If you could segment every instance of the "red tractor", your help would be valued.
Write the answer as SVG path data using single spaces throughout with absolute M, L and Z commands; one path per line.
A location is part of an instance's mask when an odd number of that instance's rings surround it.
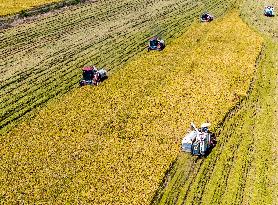
M 97 85 L 101 82 L 108 78 L 107 73 L 108 72 L 104 69 L 96 70 L 98 69 L 94 66 L 90 67 L 91 66 L 87 66 L 83 68 L 82 67 L 83 74 L 83 78 L 80 82 L 80 86 L 89 85 Z

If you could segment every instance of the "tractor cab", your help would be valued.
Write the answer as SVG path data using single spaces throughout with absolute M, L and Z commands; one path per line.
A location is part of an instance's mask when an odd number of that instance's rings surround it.
M 274 7 L 272 6 L 265 6 L 264 11 L 264 15 L 268 17 L 274 17 L 275 15 Z
M 201 22 L 208 22 L 212 21 L 214 17 L 210 14 L 208 13 L 203 13 L 200 18 Z
M 107 71 L 103 69 L 97 70 L 98 69 L 94 66 L 90 67 L 91 66 L 87 66 L 83 68 L 82 69 L 82 73 L 83 77 L 81 81 L 80 82 L 80 86 L 89 85 L 97 85 L 102 81 L 107 78 Z
M 91 81 L 92 80 L 94 76 L 97 71 L 97 70 L 92 67 L 84 67 L 83 69 L 82 67 L 83 74 L 82 72 L 83 76 L 83 80 L 87 81 Z
M 165 48 L 165 44 L 163 40 L 159 40 L 158 37 L 154 37 L 150 39 L 149 42 L 148 51 L 153 50 L 158 50 L 160 51 L 164 49 Z
M 150 40 L 150 47 L 155 48 L 153 47 L 157 47 L 159 42 L 157 38 L 154 38 Z
M 193 122 L 192 124 L 191 122 L 191 131 L 187 134 L 185 136 L 182 140 L 182 151 L 191 153 L 192 155 L 199 156 L 206 156 L 212 149 L 216 144 L 216 140 L 215 136 L 209 129 L 210 123 L 203 123 L 200 128 L 196 128 L 196 127 Z

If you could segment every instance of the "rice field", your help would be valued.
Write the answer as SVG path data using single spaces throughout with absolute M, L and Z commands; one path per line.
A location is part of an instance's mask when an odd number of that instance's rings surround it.
M 1 170 L 0 175 L 2 185 L 0 188 L 1 198 L 4 203 L 81 203 L 104 204 L 150 204 L 166 172 L 179 153 L 180 141 L 190 122 L 194 121 L 198 124 L 206 120 L 212 121 L 214 126 L 224 118 L 226 112 L 237 103 L 238 98 L 243 97 L 247 91 L 255 70 L 254 63 L 262 48 L 262 39 L 245 24 L 241 21 L 236 13 L 208 24 L 196 23 L 177 39 L 168 44 L 163 52 L 144 52 L 130 61 L 122 68 L 114 72 L 110 78 L 98 87 L 84 87 L 75 89 L 63 97 L 47 104 L 35 117 L 22 123 L 0 139 Z
M 122 1 L 111 0 L 107 1 L 99 1 L 92 4 L 84 4 L 62 12 L 43 17 L 30 23 L 20 25 L 0 32 L 0 58 L 0 132 L 6 132 L 23 118 L 31 116 L 33 111 L 38 109 L 51 99 L 56 98 L 77 86 L 81 76 L 81 67 L 94 64 L 98 67 L 106 67 L 111 73 L 123 66 L 128 60 L 144 50 L 148 39 L 154 35 L 158 35 L 165 39 L 167 43 L 179 36 L 195 21 L 199 21 L 199 15 L 205 10 L 209 10 L 217 17 L 223 15 L 229 8 L 233 7 L 234 0 L 200 0 L 196 1 L 190 0 L 126 0 Z
M 35 7 L 47 4 L 61 1 L 62 0 L 0 0 L 0 16 L 12 14 L 20 12 L 24 10 L 30 9 Z
M 267 204 L 278 204 L 277 181 L 277 147 L 278 143 L 277 138 L 277 82 L 278 60 L 277 31 L 278 21 L 277 17 L 271 18 L 263 16 L 263 8 L 267 5 L 272 5 L 277 9 L 277 1 L 261 1 L 245 0 L 240 7 L 240 17 L 254 30 L 264 37 L 264 47 L 256 63 L 256 73 L 245 98 L 228 114 L 226 119 L 216 131 L 218 134 L 218 144 L 211 154 L 205 159 L 197 160 L 183 154 L 179 155 L 173 167 L 165 179 L 166 186 L 161 186 L 153 200 L 153 204 Z
M 263 16 L 263 7 L 267 4 L 278 6 L 276 1 L 232 0 L 122 0 L 101 1 L 88 4 L 83 4 L 39 17 L 35 20 L 0 31 L 0 175 L 0 204 L 7 204 L 147 204 L 253 204 L 278 205 L 277 167 L 278 157 L 277 123 L 278 27 L 277 17 L 269 18 Z M 180 143 L 192 120 L 198 125 L 205 121 L 210 121 L 219 141 L 207 158 L 199 158 L 180 152 Z M 97 87 L 78 87 L 82 66 L 92 65 L 108 68 L 109 78 Z M 39 1 L 21 2 L 0 0 L 1 15 L 20 11 L 45 2 Z M 155 34 L 166 40 L 166 48 L 161 52 L 146 52 L 147 40 Z M 217 19 L 210 23 L 199 23 L 199 15 L 205 11 L 211 12 Z

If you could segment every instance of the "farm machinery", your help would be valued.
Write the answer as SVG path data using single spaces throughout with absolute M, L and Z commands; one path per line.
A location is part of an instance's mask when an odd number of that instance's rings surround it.
M 165 48 L 165 44 L 164 40 L 158 38 L 158 37 L 154 37 L 149 40 L 148 51 L 152 50 L 156 50 L 160 51 L 164 49 Z
M 210 14 L 206 12 L 207 13 L 203 13 L 200 18 L 201 22 L 209 22 L 213 20 L 214 19 L 213 15 Z
M 98 70 L 95 66 L 89 67 L 91 66 L 87 66 L 83 68 L 82 69 L 83 73 L 83 77 L 81 81 L 80 82 L 80 86 L 89 85 L 99 85 L 99 83 L 108 78 L 107 73 L 108 72 L 104 69 L 102 69 Z
M 200 128 L 196 128 L 195 124 L 192 121 L 191 126 L 191 131 L 185 135 L 185 136 L 182 140 L 182 151 L 191 153 L 192 155 L 201 156 L 206 156 L 216 144 L 216 139 L 214 133 L 210 132 L 208 127 L 212 124 L 208 123 L 203 123 Z
M 275 15 L 274 7 L 272 6 L 265 6 L 264 11 L 264 15 L 268 17 L 274 17 Z

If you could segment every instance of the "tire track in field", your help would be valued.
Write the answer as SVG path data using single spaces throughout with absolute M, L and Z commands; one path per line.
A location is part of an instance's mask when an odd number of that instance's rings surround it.
M 202 159 L 198 159 L 197 157 L 193 158 L 191 158 L 190 154 L 186 153 L 181 153 L 178 157 L 169 173 L 165 175 L 165 178 L 159 190 L 153 199 L 151 204 L 176 204 L 177 201 L 180 196 L 180 190 L 187 192 L 190 187 L 191 181 L 193 180 L 193 176 L 197 174 L 201 164 L 203 163 Z M 162 190 L 165 189 L 164 191 Z

